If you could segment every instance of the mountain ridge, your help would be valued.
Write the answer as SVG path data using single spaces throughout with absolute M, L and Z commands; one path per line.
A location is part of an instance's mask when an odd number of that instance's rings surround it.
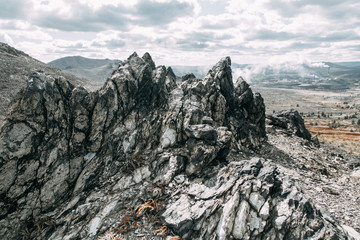
M 257 87 L 261 87 L 299 89 L 309 89 L 331 91 L 341 91 L 353 89 L 359 87 L 360 71 L 360 62 L 334 62 L 320 61 L 322 62 L 302 63 L 286 62 L 282 63 L 264 64 L 241 64 L 233 63 L 233 74 L 237 76 L 242 76 L 246 81 L 250 82 Z M 78 76 L 101 82 L 106 80 L 116 68 L 120 60 L 92 59 L 79 56 L 69 56 L 64 58 L 58 59 L 51 62 L 49 64 L 74 74 Z M 201 78 L 205 77 L 211 67 L 210 65 L 199 66 L 173 65 L 172 68 L 179 81 L 185 74 L 193 73 L 196 77 Z
M 178 238 L 187 239 L 274 238 L 285 239 L 355 239 L 337 220 L 321 211 L 302 191 L 298 184 L 307 181 L 308 186 L 325 182 L 325 176 L 335 178 L 350 171 L 343 156 L 332 162 L 331 152 L 324 151 L 307 131 L 298 112 L 290 111 L 274 115 L 266 126 L 264 101 L 259 93 L 253 93 L 249 85 L 242 78 L 232 81 L 231 58 L 225 57 L 213 66 L 203 80 L 189 74 L 178 83 L 171 67 L 156 66 L 149 54 L 139 57 L 135 52 L 118 67 L 100 90 L 92 93 L 81 87 L 76 87 L 67 80 L 36 72 L 31 75 L 27 85 L 11 104 L 4 126 L 0 129 L 0 236 L 5 239 L 19 239 L 21 234 L 27 238 L 50 239 L 89 239 L 108 238 L 133 239 L 144 238 L 149 239 Z M 337 189 L 328 181 L 324 188 L 328 192 L 336 193 Z M 320 181 L 308 181 L 315 174 L 312 170 L 319 171 Z M 349 178 L 347 184 L 354 183 L 356 179 Z M 353 202 L 348 204 L 357 211 Z M 326 166 L 334 171 L 322 170 Z M 353 213 L 348 210 L 341 215 Z
M 77 77 L 71 74 L 63 72 L 56 68 L 50 66 L 36 59 L 21 51 L 16 49 L 5 43 L 0 43 L 0 126 L 5 117 L 7 107 L 11 101 L 21 89 L 26 86 L 28 77 L 34 72 L 39 71 L 59 77 L 64 77 L 75 85 L 81 85 L 89 89 L 95 89 L 100 86 L 86 79 Z
M 107 78 L 111 76 L 112 72 L 118 67 L 121 62 L 120 60 L 101 59 L 97 59 L 87 58 L 80 56 L 68 56 L 58 59 L 54 60 L 48 63 L 48 64 L 52 66 L 60 69 L 66 72 L 76 75 L 76 76 L 86 78 L 95 81 L 100 82 L 104 82 Z

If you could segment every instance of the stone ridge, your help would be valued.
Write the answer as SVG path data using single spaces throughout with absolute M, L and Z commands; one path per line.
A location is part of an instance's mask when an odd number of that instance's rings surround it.
M 169 203 L 166 210 L 162 215 L 163 220 L 185 239 L 217 239 L 221 240 L 232 239 L 338 239 L 339 236 L 346 235 L 341 227 L 333 224 L 332 219 L 324 219 L 321 212 L 315 209 L 313 205 L 304 197 L 294 181 L 280 173 L 274 163 L 257 158 L 253 158 L 249 161 L 232 162 L 226 167 L 220 170 L 217 177 L 214 186 L 207 186 L 201 183 L 191 183 L 186 190 L 180 193 L 178 199 Z
M 265 108 L 261 94 L 253 94 L 248 84 L 241 77 L 233 85 L 230 57 L 222 58 L 202 80 L 190 77 L 177 84 L 173 69 L 155 65 L 148 52 L 142 58 L 135 53 L 122 63 L 98 92 L 87 92 L 83 87 L 76 87 L 61 77 L 54 77 L 41 73 L 35 73 L 30 76 L 28 84 L 11 104 L 5 123 L 0 133 L 0 239 L 17 239 L 20 233 L 31 239 L 94 239 L 110 230 L 128 216 L 125 210 L 145 203 L 140 199 L 152 199 L 163 203 L 164 209 L 157 213 L 163 224 L 185 239 L 200 239 L 203 235 L 225 240 L 230 237 L 247 236 L 292 236 L 298 240 L 305 236 L 345 236 L 344 231 L 335 224 L 332 228 L 319 213 L 315 215 L 305 213 L 314 207 L 305 201 L 294 207 L 285 193 L 280 188 L 286 190 L 288 182 L 274 179 L 275 167 L 261 179 L 262 160 L 244 167 L 231 167 L 228 156 L 230 152 L 259 148 L 265 139 Z M 269 204 L 269 219 L 277 219 L 278 223 L 257 221 L 267 212 L 262 212 L 263 203 L 259 204 L 262 185 L 265 189 L 268 183 L 275 185 L 267 193 L 270 197 L 263 196 L 264 200 L 273 199 Z M 250 225 L 232 227 L 233 221 L 227 217 L 232 216 L 237 208 L 240 212 L 238 218 L 250 220 Z M 179 198 L 188 201 L 189 196 L 201 196 L 196 204 L 202 211 L 193 210 L 192 205 L 177 202 Z M 300 221 L 312 229 L 299 234 L 289 226 Z M 154 239 L 160 239 L 144 222 L 143 236 Z M 196 186 L 197 178 L 206 183 L 209 190 L 201 194 L 202 186 L 190 190 L 186 186 Z M 209 220 L 214 228 L 199 232 L 199 225 Z M 178 221 L 173 217 L 174 212 L 181 214 L 195 213 L 189 218 L 185 216 Z M 286 204 L 292 207 L 286 218 L 281 218 Z M 131 211 L 132 220 L 141 221 L 145 219 Z M 167 190 L 157 190 L 153 187 L 169 185 Z M 130 239 L 137 239 L 131 230 L 126 237 Z M 247 196 L 246 185 L 254 186 Z M 318 225 L 314 226 L 311 220 L 315 216 Z M 292 215 L 295 221 L 286 221 Z M 191 228 L 189 224 L 197 223 Z
M 73 75 L 64 72 L 39 61 L 31 57 L 25 53 L 14 48 L 4 43 L 0 43 L 0 129 L 5 120 L 6 111 L 11 101 L 19 91 L 27 86 L 27 80 L 29 75 L 34 72 L 38 71 L 58 77 L 63 76 L 68 81 L 75 85 L 80 85 L 88 89 L 97 89 L 101 87 L 97 84 L 88 80 L 79 78 Z

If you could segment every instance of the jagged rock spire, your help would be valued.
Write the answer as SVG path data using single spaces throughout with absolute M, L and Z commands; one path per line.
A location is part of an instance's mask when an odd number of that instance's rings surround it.
M 178 84 L 171 69 L 155 65 L 147 53 L 142 59 L 134 52 L 113 74 L 99 91 L 91 94 L 82 88 L 76 88 L 63 79 L 51 77 L 41 73 L 32 75 L 27 87 L 14 101 L 4 126 L 0 133 L 0 239 L 14 239 L 24 228 L 28 238 L 51 239 L 95 239 L 118 226 L 118 230 L 128 228 L 126 239 L 136 239 L 137 235 L 130 228 L 138 221 L 142 221 L 144 212 L 158 214 L 163 224 L 184 239 L 271 238 L 303 239 L 318 236 L 325 238 L 340 238 L 345 236 L 344 230 L 336 224 L 328 222 L 303 196 L 286 176 L 279 175 L 277 167 L 260 159 L 244 160 L 234 153 L 242 150 L 259 148 L 266 138 L 265 131 L 265 107 L 260 94 L 253 94 L 247 84 L 241 83 L 235 88 L 232 81 L 230 57 L 224 58 L 215 65 L 204 79 L 189 78 Z M 156 239 L 155 232 L 144 219 L 143 237 Z
M 155 70 L 156 67 L 154 62 L 153 62 L 152 58 L 148 52 L 147 52 L 143 55 L 142 59 L 149 64 L 152 70 Z

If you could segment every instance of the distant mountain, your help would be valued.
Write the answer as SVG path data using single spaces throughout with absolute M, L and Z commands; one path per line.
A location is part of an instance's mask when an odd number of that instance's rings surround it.
M 233 76 L 235 80 L 238 76 L 242 76 L 246 81 L 251 82 L 252 86 L 279 88 L 318 89 L 336 91 L 357 88 L 360 86 L 360 62 L 335 62 L 337 63 L 327 62 L 299 63 L 283 62 L 285 63 L 271 64 L 242 64 L 232 63 Z M 175 74 L 180 77 L 191 72 L 198 78 L 203 78 L 211 67 L 203 66 L 172 66 Z
M 200 66 L 189 66 L 173 65 L 171 67 L 176 76 L 181 79 L 181 77 L 185 75 L 185 74 L 192 73 L 198 78 L 201 79 L 205 77 L 212 66 L 208 65 Z M 232 63 L 232 67 L 233 69 L 244 68 L 251 65 L 247 64 L 242 64 Z
M 337 63 L 325 62 L 317 62 L 315 63 L 304 63 L 300 64 L 290 63 L 284 63 L 276 65 L 265 65 L 267 66 L 250 65 L 245 68 L 234 70 L 243 73 L 247 73 L 245 80 L 252 82 L 252 85 L 267 87 L 286 88 L 313 89 L 337 91 L 345 90 L 359 87 L 360 81 L 360 62 L 341 62 Z
M 100 82 L 104 82 L 112 73 L 118 67 L 121 62 L 120 60 L 100 59 L 92 59 L 79 56 L 70 56 L 62 58 L 47 63 L 52 66 L 60 69 L 64 71 L 75 75 L 79 77 L 86 78 L 95 81 Z
M 71 82 L 76 86 L 81 85 L 90 90 L 93 89 L 98 88 L 99 84 L 94 83 L 86 79 L 77 77 L 71 74 L 66 73 L 56 68 L 50 66 L 31 57 L 27 54 L 12 47 L 7 44 L 0 42 L 0 127 L 4 117 L 7 107 L 12 99 L 20 89 L 26 86 L 26 83 L 30 74 L 36 71 L 40 71 L 57 77 L 61 76 L 65 78 Z
M 338 65 L 344 67 L 346 67 L 354 69 L 360 69 L 360 63 L 359 61 L 357 62 L 345 62 L 329 63 L 331 64 Z

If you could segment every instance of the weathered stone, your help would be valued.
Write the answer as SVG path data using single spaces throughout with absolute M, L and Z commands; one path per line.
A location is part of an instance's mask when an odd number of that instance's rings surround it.
M 344 225 L 341 226 L 344 228 L 347 233 L 349 237 L 350 240 L 351 238 L 356 240 L 360 239 L 360 235 L 356 230 L 351 227 Z
M 355 170 L 357 171 L 352 172 L 350 176 L 351 176 L 351 178 L 358 180 L 360 180 L 360 170 Z
M 98 231 L 102 224 L 103 220 L 116 206 L 118 202 L 117 199 L 106 206 L 105 207 L 97 216 L 90 221 L 89 228 L 89 237 L 92 237 L 96 235 Z
M 0 172 L 0 194 L 4 194 L 13 184 L 16 178 L 17 172 L 17 162 L 15 161 L 9 161 L 1 167 Z
M 250 214 L 248 215 L 249 229 L 252 232 L 254 232 L 254 235 L 257 235 L 263 232 L 265 225 L 266 227 L 266 222 L 261 220 L 261 218 L 259 218 L 256 211 L 252 210 L 250 210 Z
M 245 234 L 248 233 L 247 226 L 247 218 L 249 213 L 250 207 L 249 203 L 245 200 L 242 200 L 239 206 L 239 208 L 236 214 L 235 220 L 233 228 L 232 235 L 236 238 L 241 239 L 245 238 Z
M 189 175 L 199 174 L 202 170 L 202 169 L 208 165 L 216 158 L 218 150 L 216 147 L 212 146 L 204 147 L 202 143 L 203 142 L 199 142 L 194 145 L 189 143 L 188 150 L 190 153 L 189 159 L 188 163 L 186 167 L 186 173 Z
M 268 163 L 260 165 L 259 173 L 255 175 L 250 171 L 240 171 L 243 169 L 251 169 L 255 162 L 246 161 L 241 163 L 236 164 L 226 167 L 225 174 L 221 170 L 216 178 L 218 181 L 229 176 L 238 176 L 231 186 L 236 189 L 234 195 L 229 195 L 222 208 L 214 208 L 214 205 L 208 204 L 208 215 L 204 215 L 203 218 L 212 219 L 211 222 L 217 221 L 216 236 L 223 239 L 236 238 L 242 239 L 261 238 L 284 238 L 286 235 L 292 239 L 302 239 L 308 237 L 315 236 L 333 237 L 339 234 L 343 236 L 345 233 L 339 225 L 335 225 L 322 217 L 321 213 L 317 212 L 311 204 L 303 197 L 301 193 L 286 176 L 279 175 L 275 167 Z M 203 204 L 210 201 L 213 203 L 214 199 L 221 199 L 224 192 L 215 191 L 217 184 L 211 189 L 196 183 L 193 188 L 189 189 L 188 194 L 192 195 L 196 193 L 196 188 L 201 195 L 196 195 L 195 203 L 190 204 L 189 198 L 183 196 L 175 203 L 169 205 L 168 208 L 172 209 L 173 215 L 167 213 L 163 215 L 165 221 L 177 227 L 173 229 L 185 239 L 191 238 L 183 232 L 178 231 L 178 229 L 184 229 L 196 236 L 206 236 L 213 237 L 213 228 L 202 228 L 198 229 L 194 227 L 203 220 L 196 218 L 192 218 L 192 228 L 187 224 L 185 220 L 179 221 L 178 219 L 180 213 L 174 214 L 177 207 L 180 212 L 191 213 L 191 205 Z M 246 199 L 246 194 L 241 188 L 235 187 L 249 183 L 250 185 L 256 185 L 259 179 L 263 179 L 259 184 L 264 185 L 272 184 L 273 191 L 269 193 L 269 199 L 265 204 L 262 197 L 256 192 L 252 192 L 249 198 L 253 205 L 250 205 Z M 214 192 L 205 198 L 204 192 Z M 295 226 L 293 231 L 289 232 L 289 226 Z M 274 220 L 268 221 L 271 212 Z M 239 176 L 237 172 L 243 172 Z M 230 188 L 226 192 L 231 193 Z M 182 201 L 187 198 L 187 202 Z M 314 227 L 315 222 L 318 227 Z M 185 218 L 189 221 L 190 217 Z M 211 216 L 218 219 L 214 220 Z M 322 234 L 327 231 L 326 235 Z M 308 228 L 304 227 L 305 224 Z
M 135 53 L 122 63 L 99 91 L 91 93 L 82 88 L 77 88 L 62 78 L 54 78 L 41 73 L 33 74 L 26 89 L 13 102 L 3 128 L 0 132 L 0 218 L 0 239 L 16 239 L 22 231 L 27 239 L 96 239 L 105 234 L 119 232 L 127 239 L 160 239 L 160 230 L 156 231 L 157 224 L 164 226 L 183 239 L 230 239 L 234 238 L 253 239 L 276 239 L 343 238 L 347 234 L 332 217 L 324 217 L 304 196 L 295 183 L 274 164 L 270 160 L 266 161 L 257 155 L 265 143 L 265 108 L 263 100 L 259 94 L 254 94 L 247 83 L 240 78 L 234 86 L 232 79 L 231 61 L 229 57 L 223 59 L 212 68 L 203 80 L 191 75 L 185 76 L 183 82 L 176 84 L 176 77 L 170 68 L 156 67 L 149 54 L 140 57 Z M 255 157 L 248 160 L 246 153 L 251 150 Z
M 239 199 L 240 197 L 239 192 L 236 192 L 234 196 L 233 196 L 225 203 L 222 214 L 219 220 L 218 226 L 216 232 L 219 239 L 222 240 L 227 239 L 231 232 L 233 228 L 234 221 L 236 213 L 236 209 L 239 203 Z
M 257 192 L 253 192 L 251 194 L 250 193 L 249 202 L 254 209 L 255 207 L 255 210 L 259 212 L 261 208 L 265 202 L 265 199 Z
M 322 189 L 323 191 L 329 194 L 335 195 L 339 195 L 340 193 L 339 194 L 339 189 L 335 188 L 336 187 L 323 186 Z
M 199 124 L 197 125 L 190 125 L 187 129 L 186 127 L 185 131 L 188 137 L 197 138 L 195 139 L 203 140 L 211 144 L 213 144 L 216 142 L 217 138 L 217 133 L 215 129 L 211 126 L 206 124 Z
M 269 210 L 269 202 L 266 202 L 262 207 L 259 214 L 260 216 L 263 220 L 267 220 L 268 219 L 270 215 Z
M 175 129 L 173 129 L 166 125 L 160 140 L 161 146 L 162 148 L 166 148 L 171 146 L 175 144 L 176 142 L 177 134 Z
M 156 67 L 154 62 L 153 62 L 152 58 L 148 52 L 146 52 L 143 56 L 142 58 L 146 61 L 145 62 L 149 64 L 152 70 L 155 70 Z
M 268 117 L 269 121 L 270 120 L 269 124 L 275 126 L 291 131 L 295 136 L 301 137 L 307 140 L 311 140 L 311 135 L 308 131 L 305 126 L 304 121 L 300 115 L 296 110 L 288 110 L 277 113 L 276 113 Z

